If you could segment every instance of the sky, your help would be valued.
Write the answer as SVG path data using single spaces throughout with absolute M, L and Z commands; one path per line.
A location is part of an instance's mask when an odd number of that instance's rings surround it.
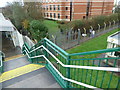
M 0 0 L 0 7 L 5 7 L 3 6 L 7 5 L 7 2 L 20 1 L 22 0 Z
M 7 3 L 7 2 L 20 1 L 22 0 L 0 0 L 0 7 L 4 7 Z M 117 1 L 118 3 L 120 0 L 114 0 L 114 5 Z

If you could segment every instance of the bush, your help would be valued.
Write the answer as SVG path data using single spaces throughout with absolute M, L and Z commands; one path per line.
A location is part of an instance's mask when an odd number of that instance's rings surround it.
M 69 23 L 69 21 L 65 21 L 63 20 L 61 21 L 57 21 L 58 24 L 65 24 Z
M 112 14 L 108 16 L 100 15 L 102 16 L 98 16 L 91 18 L 84 20 L 86 19 L 82 20 L 78 20 L 72 21 L 68 23 L 65 24 L 61 23 L 63 24 L 59 25 L 59 27 L 62 31 L 69 30 L 72 28 L 75 30 L 80 29 L 81 29 L 82 34 L 84 32 L 83 29 L 84 28 L 86 28 L 88 34 L 89 32 L 90 26 L 92 26 L 94 30 L 98 30 L 98 25 L 99 23 L 102 29 L 104 26 L 104 21 L 107 25 L 108 26 L 110 21 L 111 22 L 112 22 L 113 25 L 113 20 L 117 21 L 118 17 L 118 14 Z
M 49 37 L 48 36 L 47 32 L 48 34 L 48 28 L 43 24 L 44 23 L 38 20 L 34 20 L 30 22 L 30 30 L 32 37 L 38 41 L 45 37 Z

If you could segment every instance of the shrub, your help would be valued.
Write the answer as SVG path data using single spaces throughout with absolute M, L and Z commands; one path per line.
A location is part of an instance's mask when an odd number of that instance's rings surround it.
M 45 37 L 48 37 L 47 32 L 48 34 L 48 28 L 43 24 L 44 23 L 38 20 L 34 20 L 30 22 L 30 30 L 32 37 L 38 41 Z
M 69 23 L 69 21 L 65 21 L 63 20 L 61 21 L 57 21 L 58 24 L 65 24 Z
M 96 16 L 92 18 L 80 20 L 71 21 L 71 22 L 65 24 L 61 23 L 63 24 L 59 25 L 59 27 L 62 31 L 69 30 L 72 28 L 75 30 L 80 29 L 81 29 L 82 34 L 84 32 L 83 29 L 84 28 L 86 28 L 88 34 L 89 32 L 90 26 L 92 26 L 94 30 L 98 30 L 98 25 L 99 23 L 102 29 L 104 26 L 104 21 L 107 25 L 108 26 L 109 25 L 109 21 L 112 22 L 113 25 L 113 20 L 117 21 L 118 17 L 118 14 L 113 14 L 106 16 L 102 15 L 100 16 Z

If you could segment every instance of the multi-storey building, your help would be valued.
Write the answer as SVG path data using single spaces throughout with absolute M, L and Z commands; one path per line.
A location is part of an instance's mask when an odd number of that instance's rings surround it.
M 98 15 L 108 15 L 112 13 L 112 9 L 114 4 L 114 0 L 42 0 L 42 5 L 44 12 L 44 17 L 49 19 L 58 20 L 64 20 L 68 21 L 81 19 L 91 17 Z

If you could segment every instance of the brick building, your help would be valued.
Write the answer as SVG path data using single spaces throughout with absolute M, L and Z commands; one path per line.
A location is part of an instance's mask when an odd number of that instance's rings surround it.
M 114 0 L 40 0 L 42 1 L 42 5 L 44 12 L 44 17 L 49 19 L 58 20 L 64 20 L 68 21 L 81 19 L 91 17 L 98 15 L 108 15 L 112 13 L 112 11 L 114 4 Z

